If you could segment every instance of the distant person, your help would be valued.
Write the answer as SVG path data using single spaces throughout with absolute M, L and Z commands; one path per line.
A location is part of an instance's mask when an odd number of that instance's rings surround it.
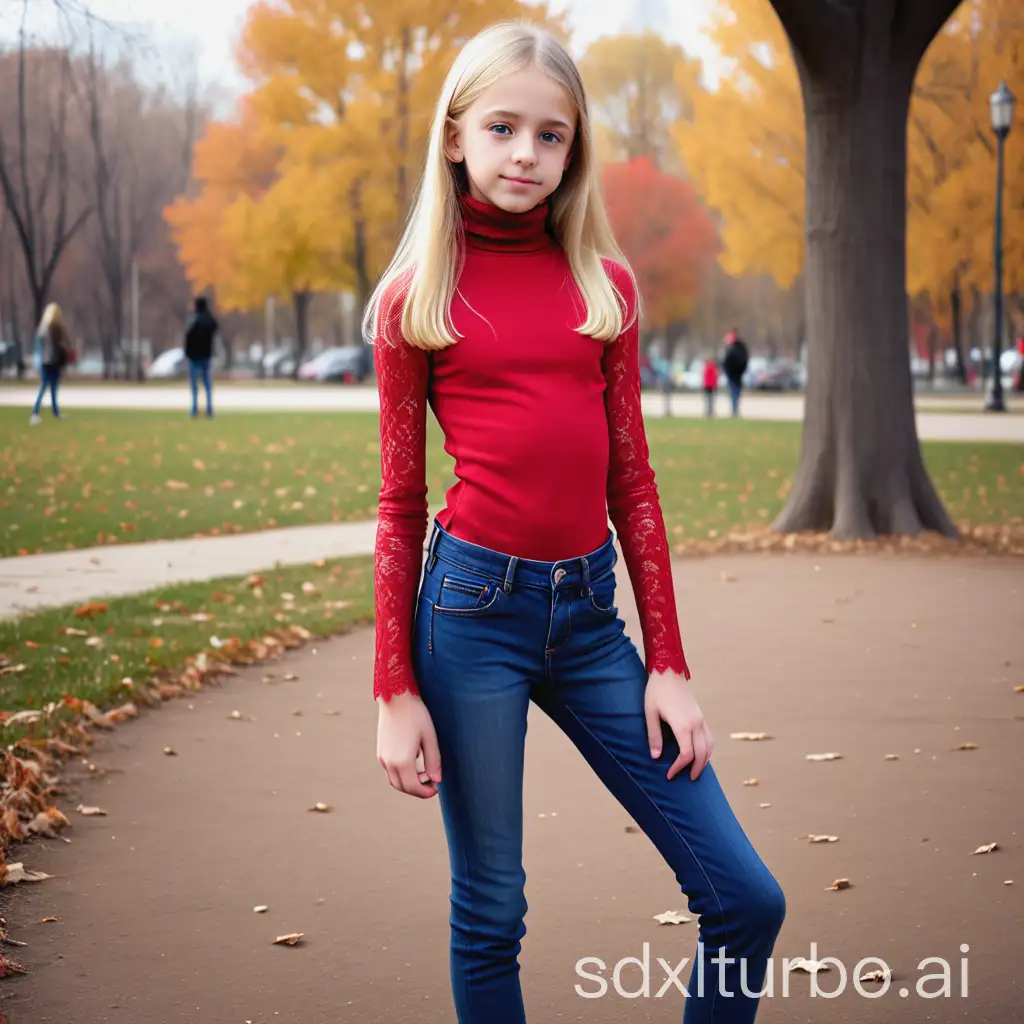
M 716 392 L 719 382 L 719 373 L 716 361 L 712 357 L 705 360 L 703 381 L 706 400 L 706 416 L 710 418 L 714 417 L 714 409 Z
M 58 403 L 58 389 L 63 368 L 73 361 L 74 354 L 69 333 L 64 322 L 63 314 L 58 304 L 50 302 L 45 309 L 36 333 L 35 342 L 35 365 L 41 376 L 41 383 L 30 420 L 30 425 L 37 425 L 40 420 L 39 414 L 45 393 L 49 389 L 51 396 L 52 411 L 55 418 L 61 420 L 66 418 L 60 413 Z
M 749 353 L 747 347 L 739 335 L 737 329 L 733 328 L 726 337 L 725 342 L 726 347 L 723 362 L 723 369 L 728 381 L 732 405 L 732 415 L 738 417 L 743 378 L 749 364 Z
M 192 400 L 191 411 L 192 418 L 198 417 L 198 382 L 201 377 L 205 389 L 207 418 L 213 415 L 211 377 L 210 370 L 214 341 L 218 328 L 218 322 L 209 310 L 207 298 L 200 296 L 195 299 L 194 312 L 190 319 L 185 332 L 185 354 L 189 364 L 189 374 Z

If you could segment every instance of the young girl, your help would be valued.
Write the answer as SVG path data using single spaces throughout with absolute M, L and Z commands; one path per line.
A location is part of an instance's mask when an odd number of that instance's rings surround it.
M 64 419 L 59 411 L 57 393 L 63 368 L 70 361 L 72 349 L 70 337 L 64 323 L 61 308 L 55 303 L 49 303 L 45 309 L 36 333 L 35 344 L 35 363 L 41 377 L 41 383 L 30 420 L 30 425 L 37 425 L 42 402 L 48 388 L 51 396 L 52 411 L 55 418 Z
M 520 1024 L 525 1020 L 518 961 L 526 911 L 522 857 L 522 778 L 528 707 L 531 700 L 562 728 L 610 791 L 661 851 L 700 918 L 704 984 L 691 977 L 685 1022 L 751 1022 L 784 911 L 784 895 L 744 835 L 708 762 L 714 742 L 691 689 L 677 622 L 668 544 L 641 416 L 638 349 L 639 300 L 631 271 L 615 245 L 602 204 L 587 102 L 577 69 L 559 42 L 535 27 L 511 22 L 490 28 L 466 44 L 447 77 L 436 109 L 423 180 L 405 235 L 369 306 L 365 327 L 375 340 L 380 399 L 382 483 L 375 559 L 378 758 L 395 790 L 425 799 L 439 794 L 451 866 L 451 981 L 460 1024 Z M 434 526 L 426 555 L 425 427 L 428 403 L 441 426 L 458 477 Z M 616 609 L 615 548 L 608 517 L 617 533 L 639 609 L 646 665 L 625 633 Z

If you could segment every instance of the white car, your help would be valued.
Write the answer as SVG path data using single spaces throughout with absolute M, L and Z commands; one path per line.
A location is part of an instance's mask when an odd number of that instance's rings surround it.
M 188 365 L 184 351 L 180 346 L 163 352 L 151 363 L 147 374 L 150 379 L 169 379 L 185 377 L 188 371 Z

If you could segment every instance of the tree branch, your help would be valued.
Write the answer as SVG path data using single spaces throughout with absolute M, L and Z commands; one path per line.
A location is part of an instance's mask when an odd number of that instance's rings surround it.
M 849 37 L 854 33 L 859 5 L 857 0 L 770 0 L 778 18 L 784 28 L 792 48 L 804 66 L 813 71 L 829 65 L 838 53 L 847 50 Z

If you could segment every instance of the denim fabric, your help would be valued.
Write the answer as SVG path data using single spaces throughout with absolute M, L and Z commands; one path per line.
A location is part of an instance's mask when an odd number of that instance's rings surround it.
M 34 407 L 34 415 L 38 415 L 47 389 L 50 389 L 53 416 L 60 417 L 57 394 L 61 376 L 61 367 L 51 364 L 43 364 L 41 368 L 41 384 Z
M 204 386 L 206 399 L 206 410 L 207 416 L 213 416 L 210 368 L 211 359 L 189 359 L 189 372 L 192 402 L 191 413 L 193 417 L 198 416 L 198 385 L 200 378 Z
M 710 763 L 695 782 L 686 770 L 670 781 L 664 776 L 680 750 L 670 730 L 663 724 L 664 749 L 658 760 L 651 759 L 643 708 L 648 673 L 617 611 L 614 538 L 586 557 L 550 562 L 522 560 L 456 539 L 435 523 L 416 609 L 413 656 L 418 683 L 438 736 L 442 767 L 439 797 L 451 867 L 450 970 L 459 1024 L 524 1024 L 518 962 L 527 910 L 522 852 L 523 824 L 522 790 L 527 714 L 531 700 L 562 728 L 606 786 L 666 859 L 699 922 L 704 964 L 702 995 L 691 973 L 685 1001 L 684 1024 L 743 1024 L 754 1020 L 758 1001 L 741 994 L 739 959 L 743 957 L 746 992 L 761 992 L 766 966 L 785 913 L 784 895 L 736 820 Z M 737 961 L 724 967 L 709 962 L 719 950 Z

